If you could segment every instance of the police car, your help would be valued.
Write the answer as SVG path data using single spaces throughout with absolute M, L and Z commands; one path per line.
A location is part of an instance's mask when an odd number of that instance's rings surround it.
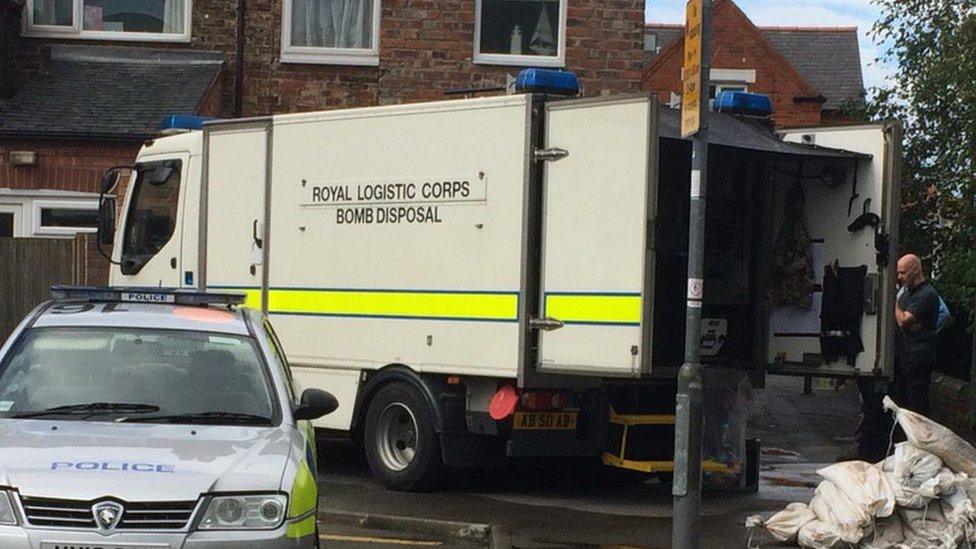
M 0 549 L 292 548 L 316 546 L 317 497 L 314 435 L 309 421 L 336 410 L 335 397 L 315 388 L 296 395 L 285 358 L 271 325 L 259 312 L 240 306 L 245 296 L 172 291 L 54 287 L 52 300 L 37 307 L 18 327 L 0 350 Z

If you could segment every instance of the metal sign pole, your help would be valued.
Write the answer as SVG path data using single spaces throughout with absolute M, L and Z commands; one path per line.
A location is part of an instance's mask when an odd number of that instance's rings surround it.
M 689 226 L 685 355 L 685 362 L 679 371 L 676 401 L 672 547 L 676 549 L 697 549 L 700 545 L 700 518 L 702 467 L 702 375 L 700 361 L 700 342 L 702 310 L 704 259 L 704 240 L 707 170 L 708 126 L 711 24 L 712 0 L 689 0 L 688 5 L 688 19 L 686 27 L 686 52 L 683 96 L 692 92 L 697 92 L 697 102 L 692 95 L 687 103 L 683 97 L 683 132 L 693 135 Z

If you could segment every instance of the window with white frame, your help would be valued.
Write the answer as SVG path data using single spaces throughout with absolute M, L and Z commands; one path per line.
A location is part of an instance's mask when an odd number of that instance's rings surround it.
M 284 0 L 281 61 L 286 62 L 357 65 L 379 65 L 380 0 Z
M 24 34 L 28 36 L 45 36 L 74 37 L 86 39 L 159 41 L 185 42 L 190 40 L 192 0 L 26 0 L 25 5 L 26 12 Z
M 98 213 L 98 206 L 97 201 L 75 201 L 35 200 L 33 204 L 34 213 L 33 218 L 33 233 L 37 235 L 60 236 L 71 236 L 80 232 L 93 232 L 97 231 Z
M 565 37 L 567 0 L 476 0 L 476 20 L 474 62 L 485 64 L 518 65 L 561 67 L 565 65 Z

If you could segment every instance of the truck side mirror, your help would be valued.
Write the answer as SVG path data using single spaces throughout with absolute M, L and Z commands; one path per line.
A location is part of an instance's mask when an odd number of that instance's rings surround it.
M 318 389 L 311 388 L 306 390 L 302 393 L 299 405 L 293 412 L 294 420 L 313 420 L 334 412 L 338 407 L 338 401 L 333 395 L 325 391 Z
M 119 168 L 111 168 L 106 171 L 101 180 L 100 189 L 101 194 L 107 194 L 112 192 L 116 186 L 119 179 L 120 173 Z
M 100 199 L 98 213 L 97 238 L 100 245 L 112 245 L 114 241 L 116 205 L 116 200 L 112 197 L 104 196 Z

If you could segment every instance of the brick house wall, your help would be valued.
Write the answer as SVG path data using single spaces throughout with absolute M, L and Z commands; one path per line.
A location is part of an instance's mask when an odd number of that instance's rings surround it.
M 475 29 L 475 0 L 383 0 L 381 7 L 379 67 L 281 63 L 282 0 L 251 0 L 247 3 L 245 60 L 244 116 L 442 99 L 445 89 L 504 85 L 506 74 L 514 74 L 522 68 L 475 64 L 472 60 Z M 566 68 L 578 73 L 587 95 L 639 91 L 641 81 L 644 9 L 644 0 L 567 0 Z M 181 48 L 224 52 L 228 60 L 219 103 L 224 117 L 232 113 L 236 59 L 236 0 L 195 0 L 193 4 L 192 37 L 191 44 L 144 43 L 146 47 Z M 16 43 L 18 64 L 15 80 L 21 84 L 40 69 L 50 43 L 113 44 L 107 41 L 36 38 L 22 38 Z M 139 43 L 127 42 L 114 44 L 132 46 Z
M 112 166 L 132 163 L 141 144 L 88 141 L 64 141 L 56 140 L 0 139 L 0 186 L 15 189 L 47 189 L 52 190 L 97 193 L 100 180 L 105 170 Z M 37 163 L 33 166 L 14 166 L 10 164 L 10 150 L 29 150 L 37 153 Z
M 727 0 L 719 0 L 714 3 L 713 22 L 712 69 L 756 70 L 756 82 L 748 84 L 749 91 L 769 95 L 772 102 L 774 123 L 778 128 L 820 125 L 823 98 L 762 35 L 760 31 L 735 4 Z M 667 103 L 671 93 L 681 93 L 681 69 L 684 52 L 683 40 L 678 40 L 659 55 L 643 72 L 642 89 L 657 92 L 661 101 Z

